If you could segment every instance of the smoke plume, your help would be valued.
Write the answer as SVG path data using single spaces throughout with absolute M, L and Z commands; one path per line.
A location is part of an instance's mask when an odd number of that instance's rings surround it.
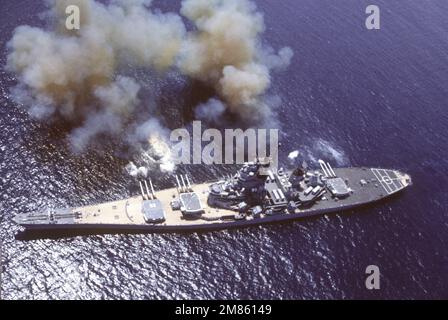
M 174 14 L 154 14 L 146 8 L 150 1 L 136 0 L 115 0 L 108 5 L 86 0 L 50 0 L 50 15 L 54 26 L 49 30 L 26 26 L 18 27 L 8 45 L 10 51 L 6 68 L 18 75 L 19 85 L 14 92 L 17 100 L 26 104 L 32 116 L 42 119 L 54 116 L 72 120 L 83 121 L 83 125 L 72 133 L 69 138 L 75 151 L 82 151 L 94 137 L 102 133 L 120 134 L 139 102 L 138 95 L 140 87 L 136 80 L 120 76 L 119 72 L 120 68 L 127 65 L 153 68 L 162 70 L 172 66 L 184 38 L 185 28 L 179 16 Z M 65 28 L 66 15 L 65 9 L 69 5 L 77 5 L 81 12 L 81 27 L 79 31 L 70 31 Z
M 225 111 L 226 107 L 225 106 L 220 100 L 213 98 L 203 104 L 201 104 L 196 108 L 195 113 L 196 118 L 200 120 L 204 120 L 211 123 L 218 123 L 220 118 Z
M 181 13 L 194 23 L 196 29 L 188 34 L 181 51 L 179 64 L 180 68 L 185 74 L 213 85 L 224 100 L 231 112 L 238 114 L 245 120 L 269 117 L 269 109 L 263 97 L 271 83 L 271 70 L 284 67 L 289 64 L 293 54 L 291 48 L 282 48 L 277 56 L 271 49 L 263 47 L 261 43 L 261 35 L 265 29 L 262 15 L 257 11 L 253 2 L 246 0 L 185 0 L 182 4 Z
M 263 118 L 270 114 L 269 100 L 264 97 L 271 84 L 271 71 L 283 68 L 289 64 L 293 54 L 290 48 L 284 48 L 277 52 L 262 45 L 261 36 L 264 30 L 263 16 L 257 11 L 254 3 L 248 0 L 186 0 L 182 2 L 181 15 L 192 22 L 194 28 L 188 32 L 179 14 L 161 12 L 152 10 L 150 0 L 112 0 L 105 4 L 92 0 L 47 0 L 49 9 L 46 15 L 50 22 L 47 28 L 21 26 L 16 29 L 8 45 L 7 70 L 17 75 L 18 84 L 12 93 L 17 102 L 24 106 L 33 117 L 43 120 L 52 119 L 65 119 L 81 124 L 68 135 L 73 150 L 77 152 L 84 150 L 95 137 L 106 134 L 124 136 L 131 145 L 139 143 L 146 156 L 166 170 L 174 168 L 170 160 L 168 132 L 155 117 L 134 122 L 137 107 L 148 107 L 139 97 L 141 86 L 138 80 L 121 71 L 131 68 L 139 68 L 163 71 L 171 68 L 188 77 L 201 81 L 216 88 L 217 97 L 198 107 L 195 116 L 215 122 L 226 110 L 239 116 L 244 120 Z M 66 7 L 73 4 L 80 8 L 81 26 L 79 30 L 68 30 L 65 25 L 67 17 Z

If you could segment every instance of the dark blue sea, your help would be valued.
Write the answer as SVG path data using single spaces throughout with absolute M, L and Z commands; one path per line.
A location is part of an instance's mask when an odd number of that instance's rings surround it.
M 23 238 L 12 221 L 14 214 L 48 207 L 76 206 L 127 197 L 136 192 L 135 183 L 123 168 L 130 160 L 120 146 L 108 145 L 100 151 L 72 155 L 66 137 L 73 124 L 37 122 L 11 100 L 10 90 L 15 84 L 14 76 L 0 69 L 0 188 L 1 294 L 3 299 L 170 299 L 174 298 L 219 299 L 448 299 L 448 2 L 444 0 L 265 0 L 256 2 L 265 19 L 266 29 L 263 40 L 276 48 L 289 45 L 296 53 L 289 68 L 274 75 L 271 93 L 281 98 L 282 103 L 275 113 L 281 126 L 280 158 L 285 159 L 289 152 L 299 149 L 309 158 L 325 157 L 336 166 L 363 166 L 395 168 L 412 174 L 414 185 L 400 196 L 374 206 L 354 211 L 293 222 L 237 230 L 187 234 L 93 235 Z M 0 65 L 5 66 L 7 50 L 5 46 L 16 26 L 23 24 L 40 26 L 39 14 L 44 10 L 43 1 L 0 0 Z M 170 117 L 176 127 L 192 120 L 185 106 L 193 89 L 187 82 L 183 88 L 170 88 L 170 82 L 160 81 L 159 92 L 175 97 L 179 105 L 173 107 Z M 212 179 L 229 172 L 229 168 L 191 166 L 180 168 L 198 182 Z M 365 7 L 375 3 L 381 8 L 381 30 L 370 31 L 365 28 Z M 365 284 L 367 265 L 377 265 L 381 273 L 380 290 L 367 290 Z M 160 188 L 173 186 L 173 175 L 149 174 Z M 153 3 L 163 11 L 179 11 L 179 1 L 160 1 Z

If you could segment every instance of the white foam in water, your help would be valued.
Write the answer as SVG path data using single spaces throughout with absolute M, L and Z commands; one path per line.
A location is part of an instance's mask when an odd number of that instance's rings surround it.
M 299 150 L 296 150 L 294 151 L 290 153 L 289 152 L 288 158 L 291 160 L 295 160 L 299 155 Z
M 349 162 L 347 157 L 345 153 L 341 150 L 339 150 L 329 142 L 320 138 L 315 142 L 314 146 L 314 150 L 315 149 L 320 153 L 324 153 L 322 154 L 326 157 L 330 157 L 332 159 L 327 159 L 329 160 L 333 159 L 339 165 L 347 165 Z

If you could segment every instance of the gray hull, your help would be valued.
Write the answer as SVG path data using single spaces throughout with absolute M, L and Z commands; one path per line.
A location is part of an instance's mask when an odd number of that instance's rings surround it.
M 35 218 L 43 215 L 35 214 L 26 214 L 16 217 L 16 222 L 27 229 L 43 231 L 79 231 L 84 230 L 90 233 L 107 233 L 112 232 L 116 233 L 161 232 L 190 232 L 237 228 L 301 219 L 313 216 L 346 211 L 378 202 L 399 193 L 411 184 L 411 180 L 409 176 L 398 171 L 394 170 L 363 168 L 342 168 L 334 170 L 337 175 L 346 181 L 352 192 L 348 197 L 341 199 L 325 197 L 315 203 L 309 208 L 304 208 L 297 212 L 284 212 L 241 220 L 233 220 L 229 221 L 221 220 L 214 222 L 200 220 L 185 222 L 181 220 L 160 224 L 156 223 L 108 223 L 108 221 L 97 223 L 92 222 L 84 223 L 73 218 L 62 218 L 57 221 Z M 69 213 L 76 212 L 77 208 L 61 210 L 59 213 L 61 217 Z M 26 222 L 33 218 L 32 223 Z

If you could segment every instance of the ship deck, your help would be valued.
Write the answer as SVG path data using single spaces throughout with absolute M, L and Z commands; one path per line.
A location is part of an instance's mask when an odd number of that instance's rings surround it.
M 242 226 L 294 219 L 348 209 L 377 201 L 399 192 L 407 187 L 411 182 L 409 176 L 398 171 L 393 170 L 362 168 L 341 168 L 335 169 L 337 176 L 343 178 L 353 192 L 346 199 L 335 199 L 327 192 L 322 199 L 309 208 L 303 209 L 298 209 L 293 213 L 279 213 L 272 215 L 262 215 L 256 219 L 250 216 L 243 220 L 236 220 L 232 219 L 237 212 L 209 207 L 207 203 L 209 184 L 198 184 L 192 186 L 193 191 L 197 194 L 201 202 L 204 212 L 201 219 L 189 220 L 184 218 L 181 211 L 173 210 L 171 206 L 171 201 L 179 197 L 177 188 L 163 190 L 156 192 L 157 199 L 161 201 L 165 214 L 165 221 L 161 223 L 146 223 L 142 211 L 144 201 L 141 195 L 122 200 L 81 207 L 57 210 L 53 212 L 54 217 L 51 221 L 48 214 L 40 213 L 18 215 L 15 219 L 18 224 L 33 229 L 82 229 L 86 228 L 128 230 L 194 230 L 224 228 L 236 226 Z
M 82 214 L 82 218 L 77 219 L 76 223 L 81 224 L 116 224 L 147 225 L 144 219 L 142 212 L 143 199 L 142 196 L 136 196 L 125 200 L 117 201 L 74 209 Z M 174 211 L 171 207 L 171 201 L 178 197 L 178 193 L 176 188 L 159 191 L 156 193 L 157 199 L 161 201 L 165 214 L 165 222 L 156 225 L 191 225 L 198 224 L 198 220 L 190 220 L 184 219 L 181 211 Z M 192 187 L 194 192 L 198 195 L 204 209 L 203 217 L 209 219 L 218 219 L 224 215 L 234 215 L 235 211 L 211 208 L 207 206 L 208 188 L 209 184 L 199 184 Z

